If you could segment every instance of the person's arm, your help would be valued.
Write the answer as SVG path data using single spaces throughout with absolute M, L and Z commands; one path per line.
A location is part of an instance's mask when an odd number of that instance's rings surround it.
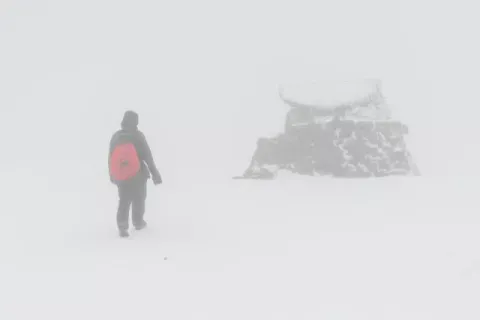
M 155 163 L 150 147 L 145 136 L 142 132 L 139 132 L 139 136 L 142 153 L 142 157 L 152 175 L 152 178 L 155 184 L 162 183 L 161 175 L 160 174 Z

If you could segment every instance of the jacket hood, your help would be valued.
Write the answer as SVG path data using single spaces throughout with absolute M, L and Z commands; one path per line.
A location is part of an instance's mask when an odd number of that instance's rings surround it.
M 122 129 L 129 130 L 136 130 L 139 122 L 139 118 L 137 113 L 133 111 L 130 110 L 125 112 L 121 125 Z

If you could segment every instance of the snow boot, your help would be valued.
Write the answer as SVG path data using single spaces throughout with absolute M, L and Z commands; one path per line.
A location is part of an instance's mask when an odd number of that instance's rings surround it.
M 124 229 L 120 229 L 119 232 L 119 236 L 123 238 L 129 237 L 129 235 L 128 230 Z
M 145 221 L 142 221 L 141 223 L 135 226 L 136 231 L 137 230 L 141 230 L 145 228 L 146 228 L 147 224 Z

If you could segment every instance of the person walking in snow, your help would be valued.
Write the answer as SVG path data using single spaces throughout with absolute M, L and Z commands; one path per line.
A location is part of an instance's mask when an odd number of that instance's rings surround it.
M 121 125 L 121 129 L 115 132 L 111 138 L 108 161 L 110 176 L 110 181 L 117 186 L 118 190 L 119 200 L 117 214 L 117 225 L 120 237 L 128 237 L 129 219 L 130 206 L 132 209 L 132 223 L 137 231 L 146 227 L 147 223 L 144 219 L 145 209 L 145 204 L 147 196 L 147 182 L 151 177 L 154 184 L 158 185 L 162 183 L 162 179 L 154 161 L 151 150 L 143 133 L 138 129 L 139 117 L 137 113 L 129 110 L 125 112 Z

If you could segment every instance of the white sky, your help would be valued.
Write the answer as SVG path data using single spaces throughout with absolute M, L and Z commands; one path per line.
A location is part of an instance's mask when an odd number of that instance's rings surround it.
M 393 107 L 394 116 L 411 126 L 410 145 L 424 173 L 435 175 L 468 175 L 475 162 L 465 166 L 466 155 L 478 157 L 475 146 L 478 131 L 475 118 L 478 111 L 476 96 L 479 69 L 474 2 L 392 1 L 249 1 L 236 2 L 216 1 L 179 1 L 173 2 L 88 0 L 84 1 L 3 1 L 0 10 L 0 104 L 9 124 L 1 128 L 16 135 L 5 143 L 19 152 L 14 163 L 31 166 L 25 145 L 32 145 L 32 139 L 42 139 L 43 147 L 36 143 L 33 147 L 57 160 L 47 162 L 54 166 L 71 162 L 73 154 L 97 170 L 92 175 L 102 176 L 106 144 L 112 131 L 116 129 L 124 110 L 130 108 L 140 111 L 141 124 L 164 171 L 218 172 L 220 176 L 229 176 L 248 164 L 257 136 L 274 134 L 281 130 L 286 107 L 278 98 L 277 87 L 283 82 L 333 76 L 381 78 L 386 96 Z M 65 142 L 78 144 L 85 140 L 86 151 Z M 220 159 L 224 165 L 213 164 L 213 159 Z

